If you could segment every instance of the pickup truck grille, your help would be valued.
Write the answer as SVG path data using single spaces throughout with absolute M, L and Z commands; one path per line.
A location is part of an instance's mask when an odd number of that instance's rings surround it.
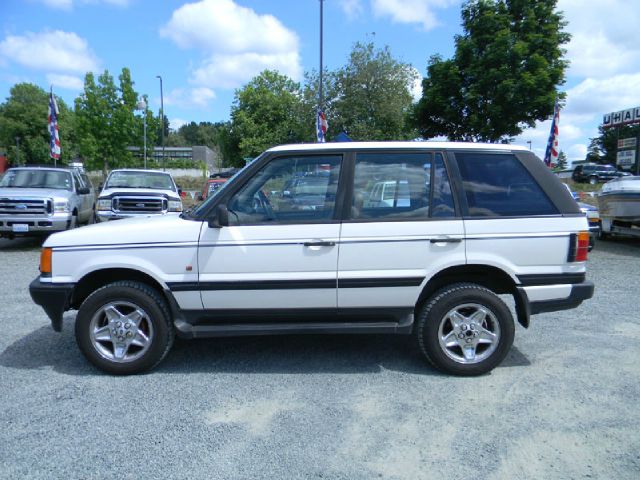
M 39 198 L 40 199 L 28 198 L 0 198 L 0 215 L 36 215 L 51 214 L 53 210 L 52 200 Z
M 165 198 L 159 197 L 151 197 L 133 196 L 129 197 L 123 196 L 116 196 L 113 200 L 113 210 L 117 212 L 130 213 L 162 213 L 168 209 L 168 202 Z

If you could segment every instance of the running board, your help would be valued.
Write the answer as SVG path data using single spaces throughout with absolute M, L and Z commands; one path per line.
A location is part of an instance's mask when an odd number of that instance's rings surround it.
M 386 322 L 316 323 L 259 323 L 193 325 L 182 320 L 176 320 L 174 324 L 179 338 L 203 338 L 237 336 L 277 335 L 286 334 L 362 334 L 366 333 L 375 334 L 410 334 L 413 326 L 413 315 L 409 315 L 401 322 Z

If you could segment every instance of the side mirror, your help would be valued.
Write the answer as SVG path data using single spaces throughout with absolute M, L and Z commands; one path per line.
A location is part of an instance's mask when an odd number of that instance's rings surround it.
M 226 205 L 222 204 L 216 206 L 215 213 L 215 217 L 207 222 L 210 228 L 221 228 L 229 225 L 229 213 Z
M 98 188 L 98 190 L 102 190 L 103 186 L 103 183 L 99 183 Z
M 77 189 L 77 193 L 81 195 L 85 195 L 90 193 L 90 189 L 86 187 L 82 187 Z

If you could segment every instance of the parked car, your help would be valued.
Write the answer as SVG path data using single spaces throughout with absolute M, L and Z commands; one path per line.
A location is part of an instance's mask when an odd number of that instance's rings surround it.
M 206 200 L 209 196 L 213 194 L 223 185 L 227 182 L 228 178 L 215 177 L 207 179 L 203 187 L 201 192 L 198 196 L 198 200 L 201 201 Z
M 97 221 L 102 222 L 119 219 L 155 215 L 179 214 L 183 209 L 181 198 L 181 191 L 176 185 L 172 177 L 169 173 L 152 170 L 132 169 L 117 169 L 110 173 L 99 195 L 97 202 Z
M 605 182 L 618 177 L 631 175 L 631 173 L 619 171 L 614 167 L 610 165 L 590 164 L 584 164 L 582 165 L 578 165 L 574 170 L 572 174 L 572 178 L 575 182 L 588 183 L 594 185 L 598 183 Z
M 95 195 L 93 187 L 85 174 L 76 169 L 28 166 L 8 169 L 0 181 L 0 237 L 14 238 L 16 236 L 40 236 L 74 228 L 83 223 L 90 223 L 94 217 Z
M 569 185 L 564 184 L 574 200 L 576 200 L 577 204 L 582 212 L 584 213 L 588 220 L 590 236 L 589 241 L 589 252 L 595 247 L 595 239 L 600 237 L 601 233 L 601 222 L 598 208 L 592 205 L 579 201 L 580 197 L 578 193 L 570 189 Z
M 43 245 L 39 275 L 30 285 L 31 296 L 49 315 L 54 330 L 60 331 L 65 310 L 76 309 L 75 334 L 80 351 L 98 368 L 114 374 L 131 374 L 151 369 L 165 357 L 176 335 L 187 338 L 245 335 L 319 333 L 377 333 L 411 335 L 427 361 L 443 371 L 458 375 L 477 375 L 490 371 L 506 357 L 516 333 L 512 313 L 499 295 L 512 296 L 518 322 L 526 328 L 533 314 L 573 308 L 593 295 L 594 284 L 585 280 L 589 236 L 587 220 L 563 185 L 533 153 L 519 146 L 490 144 L 389 142 L 355 142 L 279 146 L 265 152 L 229 181 L 222 191 L 181 216 L 160 216 L 96 225 L 79 231 L 54 234 Z M 290 181 L 322 169 L 324 182 L 313 181 L 314 209 L 302 209 L 272 193 Z M 408 189 L 407 203 L 364 204 L 374 184 L 391 181 Z

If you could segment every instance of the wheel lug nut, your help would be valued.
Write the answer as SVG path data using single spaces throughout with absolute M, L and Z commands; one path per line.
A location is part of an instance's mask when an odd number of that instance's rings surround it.
M 126 334 L 127 337 L 132 337 L 133 335 L 131 331 L 128 331 Z
M 116 324 L 116 327 L 119 328 L 122 326 L 122 322 L 118 321 Z
M 471 343 L 472 339 L 471 338 L 467 338 L 466 341 L 467 343 Z
M 125 326 L 126 330 L 127 329 L 131 328 L 131 324 L 130 323 L 126 323 Z
M 466 336 L 462 333 L 460 333 L 458 336 L 458 338 L 462 339 Z

